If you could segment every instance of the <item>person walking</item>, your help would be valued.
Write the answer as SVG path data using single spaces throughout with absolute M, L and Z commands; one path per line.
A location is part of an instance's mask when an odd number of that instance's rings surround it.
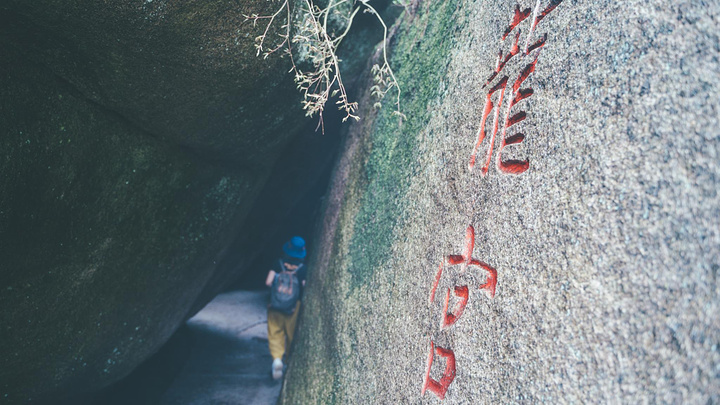
M 271 268 L 266 279 L 266 285 L 271 288 L 270 300 L 267 316 L 269 350 L 273 358 L 272 369 L 272 375 L 275 380 L 280 379 L 283 374 L 283 357 L 289 348 L 293 338 L 302 295 L 302 288 L 305 284 L 306 274 L 306 269 L 303 262 L 306 256 L 305 240 L 298 236 L 294 236 L 281 247 L 283 252 L 278 262 L 278 272 Z

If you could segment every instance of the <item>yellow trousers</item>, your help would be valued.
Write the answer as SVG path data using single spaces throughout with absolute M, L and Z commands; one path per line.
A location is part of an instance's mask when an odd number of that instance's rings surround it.
M 299 300 L 292 315 L 288 315 L 269 308 L 267 316 L 268 333 L 269 349 L 273 359 L 281 359 L 286 351 L 290 347 L 293 337 L 300 306 Z

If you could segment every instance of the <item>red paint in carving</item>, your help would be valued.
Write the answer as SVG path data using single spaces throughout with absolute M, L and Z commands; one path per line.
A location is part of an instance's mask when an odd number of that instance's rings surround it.
M 432 304 L 433 301 L 435 296 L 436 290 L 442 275 L 444 263 L 442 261 L 436 275 L 435 281 L 432 287 L 431 292 L 429 299 L 429 303 Z
M 516 80 L 513 85 L 513 93 L 517 93 L 520 87 L 524 81 L 528 78 L 530 74 L 534 72 L 538 59 L 539 54 L 535 56 L 533 61 L 525 66 Z
M 522 121 L 526 118 L 526 114 L 524 111 L 520 111 L 507 119 L 506 122 L 506 128 L 510 127 Z
M 483 176 L 487 174 L 492 156 L 496 135 L 498 130 L 499 118 L 499 111 L 502 104 L 503 98 L 505 91 L 505 86 L 507 82 L 507 76 L 501 80 L 500 84 L 502 84 L 502 89 L 499 96 L 498 107 L 495 112 L 493 126 L 493 130 L 488 149 L 487 154 L 486 161 L 485 165 L 481 168 L 481 172 Z
M 467 304 L 469 297 L 469 291 L 467 286 L 454 286 L 454 294 L 461 299 L 456 304 L 452 312 L 448 313 L 449 300 L 450 294 L 450 289 L 447 290 L 447 294 L 443 311 L 444 315 L 441 327 L 446 328 L 454 324 L 461 316 Z
M 531 88 L 527 88 L 525 89 L 520 89 L 515 95 L 515 96 L 512 101 L 511 106 L 512 107 L 513 106 L 524 99 L 529 97 L 533 95 L 535 91 Z
M 531 52 L 538 50 L 533 61 L 525 66 L 513 84 L 511 100 L 507 108 L 502 133 L 502 142 L 499 149 L 497 161 L 499 170 L 504 173 L 519 174 L 529 169 L 529 160 L 511 160 L 503 161 L 502 154 L 505 146 L 509 145 L 518 144 L 524 141 L 524 135 L 508 137 L 506 136 L 508 128 L 524 120 L 528 116 L 524 110 L 510 116 L 512 107 L 521 101 L 533 95 L 534 91 L 530 88 L 519 89 L 523 82 L 534 72 L 540 51 L 545 45 L 547 41 L 547 33 L 530 45 L 531 40 L 539 23 L 564 0 L 551 0 L 547 6 L 541 10 L 541 0 L 537 0 L 532 13 L 532 22 L 524 45 L 523 55 L 527 55 Z M 469 166 L 470 170 L 474 168 L 479 148 L 486 136 L 485 126 L 489 115 L 495 107 L 492 135 L 487 150 L 486 163 L 481 169 L 482 176 L 487 174 L 492 156 L 499 123 L 499 117 L 507 82 L 507 75 L 488 92 L 480 126 L 476 136 L 477 140 L 472 153 Z M 495 68 L 483 87 L 489 85 L 499 74 L 510 60 L 519 53 L 518 45 L 521 31 L 519 28 L 509 53 L 503 57 L 503 50 L 499 51 Z M 505 40 L 516 27 L 530 16 L 531 8 L 520 11 L 519 3 L 515 8 L 512 20 L 501 37 L 501 41 Z M 493 94 L 500 89 L 499 99 L 495 105 L 492 100 Z
M 530 46 L 529 42 L 536 27 L 542 19 L 559 5 L 562 0 L 553 0 L 547 8 L 538 14 L 541 0 L 537 0 L 533 22 L 522 54 L 526 55 L 534 50 L 544 46 L 547 39 L 547 34 L 546 34 Z M 518 43 L 522 31 L 518 30 L 515 40 L 509 53 L 503 58 L 503 54 L 502 50 L 499 51 L 494 72 L 489 77 L 486 81 L 485 87 L 501 72 L 510 59 L 519 53 Z M 531 10 L 530 8 L 520 11 L 519 5 L 516 5 L 512 22 L 506 29 L 501 38 L 504 41 L 511 32 L 523 21 L 530 15 Z
M 501 172 L 512 174 L 519 174 L 525 172 L 529 167 L 529 160 L 511 160 L 503 161 L 502 156 L 502 152 L 507 145 L 518 144 L 524 140 L 524 135 L 512 138 L 512 142 L 509 142 L 506 136 L 507 128 L 520 122 L 526 118 L 526 114 L 523 110 L 510 117 L 511 110 L 513 106 L 522 100 L 534 94 L 533 89 L 520 89 L 522 84 L 534 71 L 537 64 L 539 53 L 535 56 L 533 61 L 525 66 L 513 84 L 512 89 L 512 101 L 508 106 L 506 112 L 505 126 L 503 127 L 502 136 L 503 141 L 499 149 L 498 158 L 498 167 Z
M 456 365 L 454 353 L 450 350 L 439 347 L 435 347 L 433 342 L 431 340 L 431 349 L 427 365 L 426 373 L 421 392 L 421 396 L 424 396 L 426 390 L 429 390 L 438 396 L 442 400 L 443 400 L 450 385 L 454 379 L 456 374 Z M 446 367 L 442 377 L 439 381 L 430 378 L 430 374 L 434 353 L 446 358 Z
M 479 266 L 488 272 L 487 282 L 480 287 L 480 289 L 488 289 L 494 298 L 497 275 L 497 271 L 487 264 L 471 257 L 474 249 L 475 239 L 475 231 L 472 225 L 466 229 L 465 246 L 465 255 L 450 255 L 446 256 L 439 266 L 429 297 L 429 304 L 432 304 L 435 298 L 436 291 L 443 273 L 446 263 L 452 265 L 464 265 L 461 271 L 465 272 L 468 265 Z M 461 316 L 468 301 L 469 297 L 467 286 L 456 287 L 454 292 L 460 299 L 452 313 L 448 313 L 450 289 L 448 289 L 443 310 L 444 318 L 442 326 L 446 327 L 451 325 Z M 524 137 L 521 133 L 510 137 L 505 141 L 509 144 L 521 142 Z
M 485 289 L 489 291 L 491 299 L 495 294 L 496 287 L 497 281 L 497 270 L 485 263 L 475 259 L 471 260 L 471 264 L 481 267 L 487 271 L 487 276 L 486 283 L 480 286 L 479 289 Z
M 523 110 L 521 112 L 508 119 L 508 122 L 505 128 L 503 128 L 503 141 L 499 149 L 498 156 L 498 168 L 501 172 L 511 174 L 521 174 L 529 169 L 529 160 L 503 160 L 502 155 L 504 148 L 508 145 L 518 144 L 524 141 L 525 137 L 523 134 L 517 134 L 506 137 L 505 136 L 507 128 L 525 119 L 526 114 Z M 508 109 L 507 115 L 509 115 L 512 104 Z
M 544 34 L 542 38 L 541 38 L 532 45 L 529 46 L 524 54 L 528 54 L 534 50 L 542 47 L 545 45 L 547 38 L 547 34 Z
M 537 26 L 542 19 L 543 19 L 559 5 L 563 0 L 552 0 L 548 6 L 549 7 L 546 7 L 544 11 L 539 14 L 536 18 L 533 24 L 533 29 Z
M 511 160 L 513 159 L 505 161 L 499 160 L 498 166 L 501 171 L 505 173 L 512 174 L 521 174 L 529 169 L 529 160 Z
M 537 0 L 534 12 L 533 19 L 528 35 L 523 53 L 526 55 L 533 50 L 529 47 L 530 40 L 539 22 L 543 19 L 559 5 L 563 0 L 551 0 L 550 4 L 540 13 L 540 0 Z M 544 39 L 543 42 L 540 46 L 544 45 Z M 537 41 L 534 46 L 538 44 Z
M 423 385 L 421 391 L 421 396 L 424 396 L 425 391 L 426 391 L 431 380 L 430 377 L 431 368 L 433 360 L 434 354 L 434 344 L 432 340 L 431 341 L 431 348 L 427 362 L 425 377 L 423 383 Z
M 472 170 L 475 164 L 477 152 L 481 144 L 485 137 L 485 126 L 487 118 L 492 110 L 494 106 L 491 99 L 493 93 L 495 89 L 495 87 L 486 95 L 486 102 L 483 111 L 483 115 L 480 126 L 478 132 L 476 136 L 478 139 L 472 153 L 469 165 L 469 169 Z
M 492 100 L 492 95 L 499 90 L 500 92 L 499 98 L 494 116 L 493 131 L 488 150 L 486 163 L 481 170 L 483 175 L 487 174 L 489 164 L 492 154 L 493 146 L 498 128 L 499 108 L 502 104 L 504 94 L 508 79 L 506 75 L 500 81 L 500 82 L 490 89 L 486 97 L 486 102 L 483 115 L 478 133 L 477 135 L 478 139 L 471 156 L 469 167 L 472 170 L 475 164 L 476 156 L 480 146 L 485 137 L 485 125 L 487 121 L 487 118 L 494 107 Z
M 532 10 L 528 8 L 522 11 L 521 12 L 519 4 L 517 4 L 514 12 L 514 16 L 512 21 L 503 34 L 501 40 L 505 40 L 506 38 L 514 29 L 516 27 L 529 16 Z
M 520 133 L 510 136 L 505 139 L 505 144 L 508 145 L 517 144 L 522 142 L 525 138 L 524 134 Z
M 509 53 L 505 57 L 503 60 L 502 55 L 502 50 L 499 51 L 498 57 L 495 70 L 490 76 L 483 87 L 488 85 L 502 70 L 509 61 L 513 57 L 519 53 L 519 49 L 518 44 L 521 31 L 519 29 L 514 42 L 514 43 Z
M 448 255 L 446 259 L 448 263 L 448 264 L 455 265 L 461 264 L 465 262 L 465 256 L 461 255 Z
M 440 384 L 444 387 L 443 398 L 447 389 L 454 379 L 456 374 L 456 366 L 455 357 L 453 351 L 449 349 L 445 349 L 440 347 L 436 347 L 435 350 L 437 354 L 447 359 L 446 368 L 441 379 Z
M 475 233 L 474 228 L 471 224 L 466 230 L 465 247 L 465 254 L 464 256 L 466 265 L 468 265 L 472 258 L 472 253 L 474 248 L 475 240 Z
M 465 263 L 467 266 L 470 262 L 472 253 L 474 247 L 475 235 L 474 229 L 472 225 L 467 228 L 466 233 L 465 255 L 450 255 L 445 258 L 449 265 L 456 265 Z M 435 280 L 432 287 L 429 299 L 430 304 L 434 299 L 437 287 L 441 278 L 444 267 L 444 262 L 442 262 L 439 267 Z

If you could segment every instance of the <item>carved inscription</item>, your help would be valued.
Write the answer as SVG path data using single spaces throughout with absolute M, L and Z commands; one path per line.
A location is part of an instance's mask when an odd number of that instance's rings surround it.
M 497 279 L 497 271 L 486 263 L 472 257 L 472 252 L 474 247 L 475 235 L 474 227 L 469 226 L 466 232 L 465 245 L 466 249 L 463 255 L 449 255 L 445 257 L 436 274 L 435 280 L 431 288 L 429 299 L 430 304 L 434 300 L 437 287 L 439 283 L 446 265 L 462 265 L 460 271 L 464 273 L 471 266 L 478 267 L 484 270 L 487 274 L 487 279 L 486 283 L 480 286 L 479 289 L 486 289 L 489 293 L 491 298 L 494 298 Z M 460 296 L 457 291 L 456 295 Z M 460 312 L 462 312 L 463 307 Z
M 489 291 L 490 296 L 494 298 L 497 279 L 497 271 L 485 263 L 472 257 L 475 241 L 475 229 L 470 225 L 466 231 L 464 253 L 459 255 L 455 254 L 444 257 L 440 265 L 431 289 L 429 299 L 430 305 L 434 301 L 436 292 L 446 266 L 461 266 L 459 272 L 464 273 L 471 268 L 480 268 L 486 272 L 486 282 L 478 287 Z M 424 382 L 421 392 L 422 396 L 428 389 L 442 399 L 444 398 L 448 388 L 455 376 L 456 367 L 454 354 L 452 350 L 433 346 L 435 345 L 431 339 L 431 348 Z M 469 299 L 469 288 L 466 284 L 461 286 L 455 286 L 452 292 L 459 299 L 451 311 L 449 311 L 449 305 L 451 289 L 447 289 L 440 326 L 441 330 L 449 328 L 458 321 L 465 309 Z M 430 378 L 432 361 L 435 354 L 446 358 L 447 360 L 445 372 L 439 381 Z
M 563 0 L 536 0 L 534 7 L 522 8 L 517 4 L 510 21 L 500 37 L 500 47 L 494 69 L 487 78 L 483 87 L 487 92 L 474 147 L 470 156 L 469 169 L 474 170 L 480 149 L 487 138 L 486 153 L 480 170 L 483 177 L 488 173 L 494 154 L 496 137 L 501 138 L 496 160 L 498 171 L 508 174 L 521 174 L 529 169 L 529 160 L 502 159 L 504 150 L 507 146 L 522 144 L 526 135 L 520 132 L 511 133 L 516 125 L 526 120 L 528 115 L 520 103 L 534 95 L 534 90 L 525 83 L 535 70 L 539 56 L 547 41 L 547 33 L 540 36 L 536 33 L 538 26 Z M 429 294 L 429 305 L 433 304 L 442 276 L 450 266 L 459 266 L 459 274 L 464 274 L 471 269 L 480 270 L 485 274 L 485 282 L 478 286 L 478 290 L 486 290 L 491 299 L 495 296 L 498 275 L 495 268 L 472 256 L 475 243 L 475 229 L 470 225 L 466 231 L 463 253 L 444 256 L 440 263 Z M 421 392 L 422 397 L 428 389 L 442 401 L 456 376 L 456 365 L 455 354 L 451 348 L 443 348 L 435 345 L 435 340 L 431 338 L 429 354 Z M 448 333 L 461 318 L 470 299 L 471 286 L 466 285 L 457 285 L 447 289 L 439 325 L 440 333 Z M 445 359 L 445 368 L 438 380 L 431 377 L 433 362 L 436 356 Z M 451 295 L 454 302 L 451 309 Z M 485 130 L 489 125 L 490 131 Z
M 460 299 L 451 313 L 448 313 L 448 307 L 450 295 L 450 290 L 448 288 L 443 311 L 444 315 L 441 327 L 446 328 L 453 324 L 459 319 L 463 312 L 469 298 L 469 292 L 467 286 L 455 286 L 454 291 L 455 295 L 459 297 Z
M 483 176 L 488 173 L 492 159 L 497 134 L 499 130 L 501 142 L 497 154 L 497 167 L 501 172 L 509 174 L 520 174 L 529 169 L 529 160 L 504 160 L 502 154 L 505 147 L 522 143 L 525 139 L 524 133 L 507 134 L 508 129 L 528 118 L 526 111 L 517 111 L 513 114 L 513 107 L 534 94 L 534 90 L 529 87 L 522 88 L 523 84 L 534 71 L 541 51 L 547 40 L 547 33 L 536 39 L 535 31 L 539 23 L 563 1 L 553 0 L 543 6 L 541 0 L 536 0 L 535 7 L 522 9 L 517 5 L 510 23 L 504 31 L 500 40 L 501 45 L 497 58 L 496 66 L 486 81 L 484 87 L 489 89 L 486 95 L 481 121 L 476 137 L 476 142 L 470 158 L 469 169 L 473 170 L 481 146 L 487 137 L 486 128 L 490 116 L 492 113 L 492 124 L 485 159 L 480 171 Z M 503 74 L 506 65 L 517 56 L 520 63 L 526 63 L 514 80 Z M 532 15 L 522 50 L 520 44 L 522 30 L 519 26 Z M 503 51 L 502 43 L 515 31 L 514 37 L 511 41 L 507 52 Z M 512 87 L 508 89 L 508 83 L 512 83 Z
M 431 340 L 430 354 L 429 355 L 425 377 L 421 393 L 421 395 L 424 395 L 426 390 L 429 390 L 437 395 L 442 400 L 445 396 L 449 386 L 455 378 L 456 370 L 455 358 L 454 353 L 450 350 L 435 346 Z M 431 367 L 433 362 L 434 354 L 446 358 L 446 367 L 444 373 L 439 381 L 432 379 L 430 376 Z

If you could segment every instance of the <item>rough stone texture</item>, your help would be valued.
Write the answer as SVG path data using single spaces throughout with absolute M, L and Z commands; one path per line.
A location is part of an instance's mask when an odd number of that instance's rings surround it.
M 178 326 L 244 268 L 219 265 L 230 250 L 251 258 L 254 245 L 235 242 L 279 156 L 302 121 L 302 113 L 286 60 L 256 58 L 252 41 L 261 30 L 243 22 L 242 13 L 266 13 L 275 4 L 227 1 L 200 2 L 130 1 L 106 3 L 80 1 L 0 2 L 0 225 L 0 363 L 0 403 L 39 403 L 98 389 L 122 378 L 163 344 Z M 312 151 L 293 163 L 300 172 L 311 172 L 316 159 Z M 267 227 L 275 227 L 280 218 L 268 217 Z
M 54 1 L 0 0 L 0 184 L 0 325 L 0 403 L 77 402 L 127 375 L 166 341 L 178 326 L 242 273 L 248 270 L 263 246 L 278 231 L 287 214 L 332 161 L 338 140 L 334 133 L 324 137 L 300 131 L 303 115 L 287 59 L 256 57 L 255 37 L 263 32 L 265 19 L 255 27 L 242 15 L 270 15 L 278 9 L 280 2 L 223 0 Z M 348 84 L 382 34 L 370 21 L 359 19 L 341 49 Z M 286 14 L 281 13 L 269 32 L 265 48 L 275 46 Z M 389 2 L 385 0 L 375 3 L 380 12 Z M 295 14 L 298 3 L 289 2 Z
M 254 38 L 262 33 L 263 23 L 254 28 L 251 22 L 245 22 L 244 14 L 270 15 L 279 6 L 271 2 L 222 0 L 212 1 L 186 0 L 182 1 L 148 0 L 101 3 L 85 0 L 60 1 L 46 0 L 33 2 L 3 0 L 3 36 L 22 53 L 22 57 L 40 62 L 61 80 L 69 83 L 90 101 L 115 112 L 154 136 L 187 147 L 214 160 L 243 161 L 246 166 L 267 166 L 267 155 L 282 145 L 285 137 L 281 136 L 297 126 L 297 119 L 302 113 L 293 107 L 300 101 L 290 75 L 286 75 L 289 62 L 279 58 L 257 58 Z M 274 24 L 269 31 L 267 45 L 276 45 L 281 24 Z
M 247 212 L 258 186 L 253 175 L 241 170 L 220 171 L 176 147 L 154 139 L 111 113 L 100 110 L 39 67 L 27 64 L 18 67 L 2 64 L 2 106 L 3 124 L 0 210 L 2 262 L 2 319 L 3 337 L 0 343 L 3 362 L 1 396 L 24 403 L 60 388 L 71 391 L 98 387 L 122 376 L 160 346 L 187 315 L 187 311 L 213 271 L 216 253 L 234 232 L 227 225 L 238 222 Z M 2 55 L 12 57 L 11 49 Z
M 501 140 L 497 138 L 488 176 L 480 175 L 490 138 L 482 142 L 474 170 L 468 168 L 489 89 L 504 75 L 511 77 L 499 119 L 503 122 L 514 80 L 534 57 L 517 55 L 488 87 L 483 86 L 495 67 L 499 47 L 506 54 L 519 28 L 523 47 L 532 15 L 501 42 L 501 36 L 512 19 L 515 2 L 450 1 L 413 3 L 394 34 L 391 60 L 403 90 L 402 108 L 408 119 L 400 125 L 387 108 L 375 113 L 365 108 L 363 121 L 351 127 L 333 178 L 320 240 L 311 258 L 307 294 L 281 403 L 439 403 L 432 392 L 421 394 L 431 343 L 454 352 L 457 372 L 447 391 L 444 403 L 720 403 L 720 198 L 718 194 L 720 136 L 717 95 L 720 90 L 719 4 L 658 1 L 564 1 L 538 24 L 532 40 L 548 35 L 535 69 L 520 88 L 533 88 L 535 93 L 513 107 L 511 115 L 524 110 L 528 118 L 508 129 L 507 136 L 522 132 L 526 141 L 505 148 L 502 159 L 529 159 L 529 170 L 517 175 L 501 173 L 496 163 Z M 493 299 L 477 287 L 486 282 L 485 272 L 476 266 L 446 266 L 433 302 L 428 300 L 439 265 L 451 254 L 464 255 L 466 230 L 472 224 L 476 232 L 472 256 L 498 269 L 497 293 Z M 458 321 L 447 329 L 440 328 L 445 294 L 453 285 L 469 286 L 469 301 Z M 430 377 L 440 381 L 446 360 L 435 354 Z M 521 10 L 536 3 L 521 0 Z M 492 113 L 485 128 L 492 134 Z

